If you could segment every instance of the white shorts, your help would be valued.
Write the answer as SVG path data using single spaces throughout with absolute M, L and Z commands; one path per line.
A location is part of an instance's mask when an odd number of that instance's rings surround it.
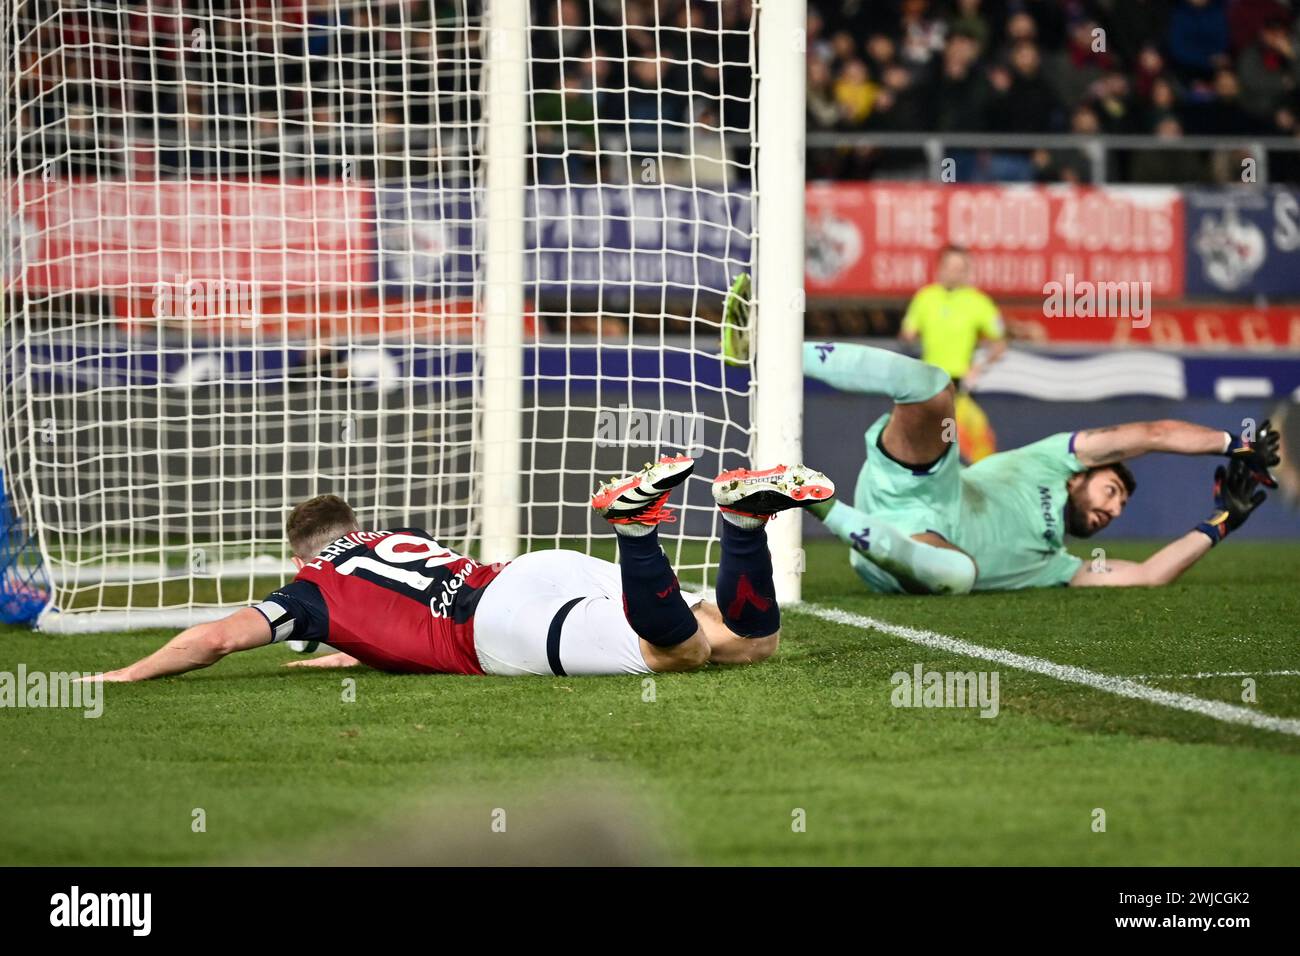
M 625 618 L 620 573 L 618 565 L 566 549 L 530 552 L 509 563 L 484 591 L 474 617 L 474 639 L 480 665 L 488 675 L 601 675 L 651 672 L 640 652 L 640 640 Z M 703 597 L 683 594 L 689 606 L 698 603 Z

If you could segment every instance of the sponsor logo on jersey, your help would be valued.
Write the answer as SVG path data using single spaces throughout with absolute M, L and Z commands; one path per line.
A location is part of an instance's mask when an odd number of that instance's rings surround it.
M 1045 525 L 1042 537 L 1044 541 L 1050 544 L 1057 543 L 1058 539 L 1058 534 L 1056 510 L 1050 488 L 1041 484 L 1038 488 L 1041 508 Z
M 469 558 L 465 558 L 465 566 L 458 572 L 443 581 L 438 596 L 430 602 L 430 609 L 434 617 L 443 618 L 448 618 L 454 607 L 457 594 L 470 574 L 481 565 Z

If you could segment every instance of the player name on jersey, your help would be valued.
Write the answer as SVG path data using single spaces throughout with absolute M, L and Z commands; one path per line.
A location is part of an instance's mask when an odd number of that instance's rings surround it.
M 313 561 L 305 566 L 318 569 L 323 567 L 324 562 L 355 549 L 368 542 L 380 539 L 386 536 L 387 532 L 370 532 L 363 531 L 352 533 L 331 543 L 322 550 Z

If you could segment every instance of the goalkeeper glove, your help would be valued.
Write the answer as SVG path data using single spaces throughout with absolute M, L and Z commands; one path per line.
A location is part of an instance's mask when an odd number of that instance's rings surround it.
M 1214 497 L 1215 513 L 1194 528 L 1208 536 L 1212 545 L 1216 544 L 1230 532 L 1241 526 L 1249 516 L 1267 497 L 1264 491 L 1257 490 L 1258 481 L 1244 458 L 1234 458 L 1226 468 L 1219 466 L 1215 472 Z
M 751 358 L 751 330 L 750 326 L 751 298 L 751 277 L 743 272 L 734 281 L 727 294 L 724 304 L 722 324 L 722 349 L 724 360 L 729 366 L 746 366 Z
M 1225 454 L 1234 461 L 1244 461 L 1257 482 L 1271 488 L 1277 487 L 1277 483 L 1268 469 L 1280 463 L 1280 435 L 1271 425 L 1270 421 L 1265 420 L 1257 432 L 1254 441 L 1247 442 L 1229 432 L 1229 444 Z

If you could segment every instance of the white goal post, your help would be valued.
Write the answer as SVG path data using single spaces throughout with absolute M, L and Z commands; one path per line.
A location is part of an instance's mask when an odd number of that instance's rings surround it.
M 314 493 L 342 494 L 367 526 L 423 526 L 448 545 L 490 562 L 557 545 L 612 556 L 608 531 L 585 504 L 592 486 L 665 452 L 687 450 L 699 464 L 662 539 L 685 587 L 707 587 L 719 550 L 708 479 L 724 468 L 799 460 L 802 413 L 804 2 L 577 0 L 198 0 L 111 4 L 80 0 L 18 0 L 5 6 L 3 86 L 0 347 L 4 392 L 0 400 L 0 509 L 23 528 L 50 591 L 40 627 L 60 632 L 195 624 L 256 600 L 293 575 L 281 529 L 291 507 Z M 740 272 L 753 272 L 756 357 L 744 368 L 727 367 L 718 349 L 725 290 Z M 799 599 L 800 515 L 781 516 L 769 528 L 779 599 Z M 0 598 L 12 581 L 14 540 L 0 543 Z
M 762 3 L 759 31 L 757 213 L 758 234 L 755 291 L 756 354 L 754 374 L 757 384 L 754 414 L 755 460 L 761 464 L 802 460 L 803 406 L 802 344 L 804 335 L 804 223 L 806 72 L 806 1 Z M 804 560 L 800 525 L 794 520 L 770 523 L 769 536 L 777 598 L 783 602 L 800 601 Z

